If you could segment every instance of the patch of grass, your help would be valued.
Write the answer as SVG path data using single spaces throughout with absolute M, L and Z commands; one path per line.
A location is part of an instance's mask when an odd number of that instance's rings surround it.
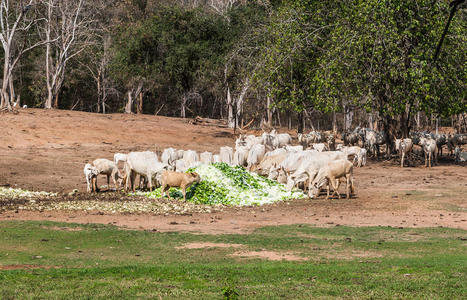
M 418 229 L 400 229 L 385 227 L 354 228 L 350 227 L 321 228 L 299 225 L 262 227 L 250 234 L 204 235 L 181 233 L 165 233 L 123 230 L 114 226 L 100 225 L 80 225 L 67 223 L 14 221 L 10 222 L 0 222 L 0 266 L 31 265 L 56 268 L 0 270 L 0 298 L 45 298 L 49 299 L 64 298 L 68 299 L 83 298 L 174 298 L 219 299 L 225 297 L 248 299 L 305 298 L 356 298 L 361 299 L 378 298 L 463 298 L 467 289 L 467 272 L 466 231 L 442 228 Z M 240 258 L 232 255 L 240 248 L 218 248 L 190 249 L 176 248 L 192 242 L 242 244 L 241 251 L 275 251 L 279 253 L 287 252 L 309 259 L 305 261 L 272 261 L 256 258 Z

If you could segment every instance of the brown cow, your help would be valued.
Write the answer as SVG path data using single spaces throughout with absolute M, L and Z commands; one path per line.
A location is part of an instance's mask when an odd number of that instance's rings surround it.
M 180 187 L 182 190 L 184 200 L 186 200 L 186 189 L 191 185 L 196 182 L 200 182 L 200 175 L 194 172 L 190 173 L 186 173 L 171 171 L 164 171 L 162 174 L 161 184 L 162 182 L 162 198 L 167 190 L 171 187 Z M 167 193 L 168 198 L 170 199 L 170 195 L 171 194 Z

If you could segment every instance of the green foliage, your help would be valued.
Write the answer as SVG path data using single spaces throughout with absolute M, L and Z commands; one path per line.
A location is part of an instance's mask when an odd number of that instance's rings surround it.
M 466 13 L 460 12 L 451 25 L 448 41 L 443 48 L 443 56 L 435 65 L 431 59 L 448 15 L 448 2 L 427 0 L 407 1 L 352 0 L 342 1 L 322 1 L 300 0 L 284 4 L 272 14 L 271 21 L 262 33 L 268 36 L 268 41 L 263 45 L 262 58 L 264 62 L 255 74 L 256 83 L 270 92 L 277 106 L 290 108 L 300 111 L 305 107 L 317 109 L 324 112 L 339 110 L 341 104 L 350 103 L 368 111 L 377 111 L 382 118 L 397 118 L 405 114 L 406 119 L 410 119 L 410 113 L 421 110 L 447 116 L 467 110 L 466 93 L 466 42 L 465 27 L 462 23 Z
M 189 93 L 198 93 L 203 98 L 210 98 L 223 96 L 223 86 L 222 81 L 227 55 L 244 31 L 248 29 L 247 24 L 251 23 L 259 9 L 253 5 L 241 6 L 230 11 L 227 18 L 200 8 L 190 9 L 176 5 L 158 7 L 150 17 L 137 22 L 131 26 L 123 23 L 115 35 L 113 49 L 115 54 L 112 61 L 112 75 L 129 87 L 133 86 L 137 80 L 146 82 L 146 88 L 153 93 L 167 98 L 169 104 L 178 103 L 183 96 Z

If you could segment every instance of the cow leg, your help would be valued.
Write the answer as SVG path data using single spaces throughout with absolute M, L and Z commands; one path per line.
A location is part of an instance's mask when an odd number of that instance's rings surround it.
M 347 175 L 346 177 L 345 175 L 346 183 L 346 199 L 350 199 L 349 198 L 350 192 L 349 194 L 350 185 L 349 178 L 351 178 Z
M 151 175 L 153 174 L 147 174 L 147 180 L 149 184 L 149 189 L 151 193 L 152 191 L 152 177 Z
M 133 171 L 131 171 L 130 178 L 131 183 L 131 187 L 133 191 L 134 193 L 136 188 L 135 182 L 136 176 L 137 174 Z
M 90 184 L 90 180 L 89 180 L 88 176 L 86 176 L 87 188 L 87 190 L 88 194 L 91 190 Z
M 115 191 L 118 191 L 117 180 L 116 181 L 117 173 L 114 172 L 113 176 L 112 174 L 112 179 L 115 186 Z
M 340 183 L 340 179 L 336 178 L 335 179 L 335 187 L 333 187 L 334 193 L 335 194 L 336 194 L 339 199 L 340 197 L 339 191 Z
M 96 192 L 98 192 L 97 180 L 97 176 L 94 176 L 92 180 L 93 180 L 93 188 L 94 192 L 98 193 Z
M 162 199 L 164 196 L 165 193 L 170 201 L 171 200 L 170 195 L 171 194 L 167 191 L 171 188 L 168 186 L 164 185 L 162 188 Z
M 328 185 L 330 181 L 330 183 L 333 189 L 333 193 L 332 195 L 336 194 L 339 200 L 340 197 L 340 194 L 338 192 L 338 187 L 336 187 L 336 178 L 329 178 L 328 181 Z

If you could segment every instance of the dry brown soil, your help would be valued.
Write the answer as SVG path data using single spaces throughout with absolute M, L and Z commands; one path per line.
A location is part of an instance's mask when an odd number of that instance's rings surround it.
M 467 167 L 454 165 L 448 158 L 443 158 L 440 164 L 428 170 L 417 163 L 415 167 L 401 169 L 396 161 L 369 161 L 368 167 L 355 169 L 356 198 L 326 200 L 322 197 L 312 200 L 299 200 L 260 207 L 233 208 L 210 214 L 195 214 L 182 216 L 124 215 L 58 211 L 46 212 L 24 211 L 7 211 L 0 213 L 0 220 L 19 219 L 111 224 L 132 229 L 142 229 L 162 231 L 185 231 L 209 233 L 239 233 L 248 232 L 260 226 L 303 223 L 329 227 L 342 225 L 359 226 L 431 227 L 441 226 L 467 229 Z M 188 120 L 155 116 L 114 114 L 104 115 L 81 112 L 53 110 L 25 109 L 18 114 L 0 113 L 0 184 L 32 190 L 68 192 L 74 189 L 85 191 L 85 182 L 82 171 L 84 164 L 96 158 L 113 158 L 113 153 L 140 150 L 161 150 L 166 147 L 216 152 L 220 146 L 227 145 L 233 146 L 235 138 L 231 130 L 213 125 L 194 125 Z

